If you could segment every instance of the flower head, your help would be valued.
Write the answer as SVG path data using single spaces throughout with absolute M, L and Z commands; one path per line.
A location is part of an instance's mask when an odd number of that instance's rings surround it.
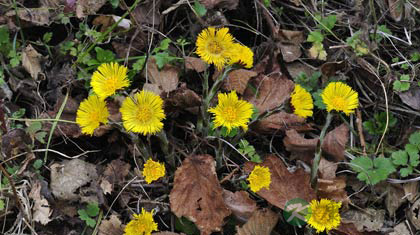
M 250 188 L 253 192 L 257 192 L 263 188 L 269 189 L 271 181 L 271 175 L 270 171 L 268 167 L 260 166 L 256 165 L 250 174 L 248 178 L 248 180 L 250 183 Z
M 294 109 L 294 114 L 300 117 L 304 118 L 309 117 L 313 115 L 313 108 L 314 106 L 312 97 L 310 93 L 306 91 L 303 87 L 298 84 L 296 84 L 293 92 L 291 95 L 291 101 L 290 101 Z
M 151 134 L 155 134 L 163 128 L 162 120 L 166 117 L 163 110 L 163 100 L 157 95 L 152 92 L 143 90 L 143 91 L 136 93 L 133 97 L 129 97 L 124 100 L 120 109 L 122 116 L 123 124 L 126 130 L 134 132 L 144 134 L 142 135 Z
M 154 181 L 157 180 L 165 175 L 165 167 L 163 163 L 161 163 L 148 159 L 144 165 L 144 168 L 142 173 L 145 178 L 145 181 L 149 184 Z
M 246 68 L 251 68 L 253 65 L 253 60 L 254 54 L 252 50 L 249 47 L 245 46 L 242 45 L 238 43 L 234 43 L 233 47 L 232 48 L 233 52 L 230 62 L 229 60 L 229 64 L 240 63 Z
M 134 218 L 127 224 L 124 230 L 124 235 L 151 235 L 152 230 L 153 231 L 158 231 L 157 227 L 157 223 L 155 223 L 153 217 L 153 212 L 155 211 L 149 212 L 145 211 L 143 207 L 142 210 L 141 214 L 133 214 Z
M 95 93 L 102 99 L 104 99 L 114 94 L 118 90 L 128 86 L 131 84 L 127 78 L 127 69 L 125 66 L 121 66 L 117 63 L 110 63 L 108 64 L 101 64 L 98 68 L 98 70 L 93 73 L 91 80 L 91 85 Z
M 325 229 L 328 233 L 329 230 L 336 228 L 340 225 L 341 218 L 339 213 L 339 209 L 341 206 L 341 202 L 336 202 L 326 199 L 321 199 L 320 201 L 312 200 L 309 207 L 309 213 L 305 217 L 308 221 L 309 225 L 317 230 L 317 233 L 323 232 Z
M 88 98 L 81 102 L 79 107 L 77 111 L 76 119 L 76 123 L 81 127 L 82 133 L 92 135 L 95 129 L 100 126 L 100 123 L 107 124 L 108 120 L 109 113 L 106 104 L 106 102 L 95 95 L 88 96 Z
M 358 101 L 358 93 L 349 86 L 341 82 L 330 82 L 327 86 L 323 91 L 321 95 L 322 99 L 326 106 L 329 113 L 331 110 L 342 111 L 347 115 L 354 112 L 354 111 L 358 106 L 359 102 Z
M 198 36 L 196 43 L 197 49 L 196 53 L 201 57 L 201 59 L 210 64 L 214 64 L 219 71 L 222 67 L 229 62 L 233 52 L 232 49 L 234 42 L 233 43 L 234 37 L 228 32 L 229 30 L 228 28 L 224 28 L 216 29 L 212 27 L 203 30 Z
M 227 128 L 229 133 L 234 127 L 243 127 L 246 131 L 248 127 L 247 125 L 253 113 L 253 108 L 252 104 L 248 102 L 243 100 L 239 100 L 237 95 L 235 91 L 230 92 L 232 93 L 226 94 L 220 93 L 218 96 L 218 104 L 215 108 L 210 108 L 208 111 L 214 114 L 214 121 L 215 127 L 223 126 Z

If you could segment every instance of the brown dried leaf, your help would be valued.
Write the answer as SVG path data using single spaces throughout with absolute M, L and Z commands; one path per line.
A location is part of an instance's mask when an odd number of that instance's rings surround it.
M 344 177 L 337 177 L 339 178 L 331 179 L 321 179 L 323 178 L 318 179 L 318 197 L 321 198 L 325 198 L 333 200 L 337 202 L 342 202 L 343 208 L 347 208 L 349 203 L 350 203 L 350 200 L 345 189 L 346 185 L 346 178 Z
M 50 217 L 52 213 L 50 206 L 47 200 L 42 196 L 41 195 L 41 183 L 38 181 L 34 183 L 30 192 L 29 197 L 33 199 L 34 200 L 34 204 L 32 208 L 33 213 L 32 215 L 32 219 L 36 222 L 38 222 L 44 225 L 48 224 L 51 220 Z
M 393 184 L 389 184 L 387 188 L 388 188 L 388 191 L 387 196 L 385 200 L 385 204 L 388 212 L 391 217 L 393 217 L 394 216 L 396 211 L 407 199 L 404 197 L 405 195 L 403 188 L 401 185 Z
M 239 1 L 240 0 L 200 0 L 200 3 L 204 5 L 206 9 L 212 9 L 216 7 L 223 8 L 231 10 L 233 10 L 237 8 Z
M 356 226 L 352 223 L 340 223 L 340 226 L 336 229 L 332 230 L 331 233 L 333 235 L 363 235 L 362 233 L 357 230 Z
M 377 210 L 370 208 L 366 208 L 365 211 L 354 210 L 350 210 L 345 212 L 341 214 L 343 223 L 353 223 L 356 227 L 359 232 L 363 232 L 366 231 L 371 232 L 376 231 L 380 231 L 384 224 L 385 214 L 385 210 Z
M 96 14 L 96 12 L 108 1 L 106 0 L 78 0 L 76 3 L 76 15 L 78 18 L 82 18 L 87 16 L 90 15 Z
M 145 24 L 155 26 L 159 25 L 161 21 L 160 13 L 158 9 L 159 9 L 162 2 L 163 1 L 141 1 L 141 2 L 135 9 L 132 14 L 134 16 L 134 20 L 137 26 L 138 25 L 143 25 Z M 155 4 L 155 6 L 152 5 Z
M 238 191 L 234 193 L 230 191 L 226 190 L 223 190 L 223 194 L 224 200 L 227 206 L 238 219 L 242 221 L 247 221 L 253 214 L 255 210 L 256 212 L 257 207 L 256 203 L 254 200 L 250 199 L 248 193 L 245 191 Z
M 409 219 L 416 229 L 420 229 L 420 218 L 419 214 L 420 208 L 420 199 L 417 199 L 414 204 L 413 204 L 409 210 L 408 219 L 409 217 Z
M 314 190 L 310 187 L 310 175 L 300 168 L 293 173 L 289 172 L 286 167 L 280 159 L 273 155 L 269 155 L 271 156 L 266 157 L 263 163 L 259 164 L 269 168 L 271 173 L 271 182 L 269 190 L 263 189 L 257 192 L 257 194 L 265 199 L 272 204 L 282 209 L 284 209 L 286 202 L 294 198 L 301 198 L 307 201 L 310 201 L 316 197 Z M 252 162 L 246 162 L 244 168 L 247 173 L 251 172 L 256 164 Z
M 41 71 L 41 67 L 40 60 L 43 56 L 37 52 L 32 46 L 33 45 L 29 45 L 23 50 L 22 55 L 22 64 L 26 71 L 30 74 L 33 79 L 37 80 L 38 76 L 38 75 Z
M 292 152 L 314 152 L 318 141 L 318 138 L 314 139 L 306 139 L 295 130 L 291 129 L 286 131 L 286 135 L 283 140 L 283 143 L 287 151 Z
M 410 107 L 416 110 L 420 110 L 420 88 L 417 86 L 412 86 L 408 91 L 399 93 L 398 94 L 402 101 L 404 103 Z
M 93 182 L 96 182 L 98 177 L 96 170 L 96 166 L 90 163 L 88 163 L 79 159 L 74 159 L 69 161 L 65 161 L 61 164 L 55 162 L 51 167 L 51 174 L 50 176 L 51 184 L 50 184 L 52 192 L 56 198 L 63 200 L 75 200 L 80 199 L 80 195 L 75 194 L 76 190 L 81 191 L 81 188 L 89 183 L 92 183 L 90 187 L 94 187 Z
M 417 196 L 419 193 L 419 182 L 417 181 L 413 181 L 415 182 L 410 182 L 403 184 L 404 194 L 405 192 L 405 197 L 412 203 L 414 202 L 417 197 Z
M 247 87 L 248 81 L 253 77 L 257 75 L 257 73 L 253 71 L 244 69 L 236 69 L 238 70 L 231 71 L 228 75 L 224 83 L 224 89 L 229 90 L 236 90 L 239 94 L 243 94 L 245 90 Z
M 30 152 L 30 150 L 29 146 L 31 143 L 31 139 L 29 135 L 22 129 L 14 129 L 12 130 L 11 130 L 1 137 L 1 150 L 3 153 L 7 158 L 11 157 L 12 155 L 16 155 L 20 153 L 21 151 L 25 151 Z
M 199 73 L 206 71 L 207 65 L 204 61 L 199 58 L 195 57 L 185 56 L 187 57 L 184 57 L 185 64 L 185 68 L 190 70 L 194 70 Z
M 404 3 L 403 1 L 395 0 L 388 0 L 389 12 L 392 18 L 397 22 L 401 21 L 403 15 L 404 9 Z
M 336 73 L 336 72 L 341 70 L 345 68 L 346 66 L 346 65 L 345 61 L 342 61 L 338 62 L 327 62 L 321 65 L 320 69 L 323 76 L 324 75 L 326 77 L 331 77 L 337 74 Z
M 270 235 L 272 230 L 273 230 L 277 223 L 279 218 L 277 214 L 274 212 L 266 208 L 260 210 L 258 210 L 254 212 L 254 213 L 247 223 L 241 227 L 237 227 L 237 235 Z
M 297 45 L 286 43 L 280 43 L 279 41 L 278 46 L 281 50 L 282 55 L 285 62 L 292 62 L 298 59 L 302 54 L 302 52 L 299 45 Z
M 46 26 L 50 24 L 51 23 L 50 18 L 50 13 L 48 9 L 46 8 L 19 8 L 21 9 L 17 9 L 17 14 L 18 17 L 22 20 L 38 26 Z M 11 17 L 15 16 L 16 15 L 16 11 L 14 10 L 13 10 L 6 13 L 6 16 Z
M 293 31 L 291 30 L 279 29 L 276 36 L 282 43 L 287 43 L 295 45 L 300 45 L 303 41 L 304 43 L 305 39 L 302 31 Z
M 182 83 L 179 88 L 169 94 L 169 96 L 165 101 L 165 108 L 167 107 L 179 111 L 180 109 L 184 109 L 199 106 L 201 105 L 201 97 L 198 95 L 193 91 L 187 88 L 186 84 Z
M 176 169 L 174 181 L 174 186 L 170 194 L 170 204 L 172 212 L 179 217 L 184 216 L 195 223 L 203 235 L 208 235 L 215 231 L 220 231 L 224 218 L 231 214 L 231 212 L 224 202 L 222 194 L 222 189 L 217 178 L 215 167 L 215 162 L 212 156 L 208 155 L 195 155 L 189 157 L 184 160 L 182 166 Z
M 112 191 L 115 184 L 119 184 L 123 182 L 125 177 L 128 175 L 130 168 L 130 164 L 127 163 L 118 159 L 112 161 L 107 165 L 105 170 L 102 175 L 100 180 L 99 183 L 105 195 L 106 193 L 110 194 Z
M 183 233 L 177 233 L 166 231 L 162 231 L 164 232 L 160 232 L 152 233 L 152 235 L 186 235 Z
M 349 135 L 349 129 L 346 124 L 341 124 L 341 125 L 337 127 L 328 133 L 325 137 L 322 147 L 323 151 L 332 157 L 333 157 L 334 161 L 340 161 L 345 159 L 344 153 L 346 145 L 348 141 Z
M 319 168 L 320 178 L 328 180 L 332 180 L 336 178 L 336 173 L 335 173 L 338 167 L 339 166 L 335 163 L 328 161 L 323 158 L 322 157 L 319 164 Z
M 117 216 L 118 215 L 111 215 L 109 219 L 103 220 L 102 221 L 99 227 L 98 234 L 99 235 L 123 235 L 124 231 L 123 232 L 123 227 L 121 222 Z
M 281 111 L 281 112 L 273 114 L 254 124 L 251 128 L 256 131 L 260 133 L 266 133 L 270 134 L 275 133 L 280 130 L 282 131 L 292 129 L 299 131 L 306 131 L 313 130 L 310 124 L 305 124 L 305 119 L 297 116 L 293 114 L 291 114 Z
M 161 90 L 168 93 L 176 89 L 178 85 L 179 77 L 179 72 L 177 68 L 173 66 L 168 64 L 163 67 L 159 72 L 159 70 L 155 61 L 152 57 L 147 63 L 147 74 L 149 81 L 153 84 L 157 84 Z M 146 73 L 146 69 L 145 68 L 144 73 Z
M 388 234 L 391 235 L 409 235 L 411 234 L 409 229 L 404 221 L 394 227 L 394 231 Z

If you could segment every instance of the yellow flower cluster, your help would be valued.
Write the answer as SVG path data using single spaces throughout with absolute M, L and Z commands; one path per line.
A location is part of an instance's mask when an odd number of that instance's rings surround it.
M 134 214 L 133 217 L 134 217 L 126 226 L 124 230 L 124 235 L 151 235 L 152 230 L 153 231 L 158 231 L 157 225 L 158 224 L 154 222 L 153 215 L 154 211 L 148 212 L 143 208 L 141 214 Z
M 197 48 L 196 52 L 201 58 L 203 60 L 209 64 L 214 64 L 218 70 L 221 70 L 225 65 L 239 63 L 243 65 L 247 68 L 251 68 L 253 65 L 253 53 L 251 49 L 238 43 L 235 43 L 235 39 L 229 32 L 229 28 L 223 28 L 217 29 L 213 27 L 208 28 L 203 30 L 198 36 L 196 43 Z
M 312 200 L 309 207 L 309 213 L 305 216 L 310 226 L 316 229 L 317 233 L 323 232 L 325 230 L 328 234 L 328 231 L 338 227 L 340 225 L 341 217 L 339 213 L 339 209 L 341 206 L 341 202 L 336 202 L 326 199 L 321 199 L 320 201 L 316 200 Z
M 154 181 L 157 180 L 165 175 L 165 167 L 163 163 L 161 163 L 148 159 L 144 165 L 143 171 L 142 173 L 145 178 L 145 181 L 149 184 Z
M 256 165 L 250 174 L 248 178 L 250 188 L 253 192 L 257 192 L 265 187 L 268 191 L 271 183 L 271 175 L 270 171 L 268 167 L 260 166 Z

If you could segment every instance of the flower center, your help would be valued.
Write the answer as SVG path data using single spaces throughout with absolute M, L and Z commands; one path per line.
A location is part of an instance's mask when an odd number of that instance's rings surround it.
M 140 107 L 137 112 L 137 114 L 136 116 L 139 121 L 143 123 L 147 122 L 151 119 L 152 115 L 152 113 L 150 109 L 146 107 Z
M 232 122 L 237 120 L 237 110 L 235 108 L 231 107 L 226 107 L 225 110 L 225 120 L 229 122 Z
M 347 105 L 347 104 L 346 100 L 342 97 L 336 97 L 332 99 L 332 105 L 334 108 L 334 109 L 338 110 L 342 110 L 346 109 Z
M 208 49 L 211 53 L 215 54 L 219 54 L 221 53 L 223 49 L 221 45 L 218 42 L 214 41 L 210 41 L 208 45 Z
M 322 207 L 320 208 L 318 208 L 314 211 L 312 216 L 314 216 L 317 222 L 320 223 L 324 224 L 328 222 L 330 217 L 328 208 Z
M 92 112 L 90 115 L 90 121 L 93 122 L 99 122 L 99 112 Z
M 117 90 L 117 79 L 113 77 L 109 79 L 105 82 L 105 87 L 107 91 L 113 91 Z

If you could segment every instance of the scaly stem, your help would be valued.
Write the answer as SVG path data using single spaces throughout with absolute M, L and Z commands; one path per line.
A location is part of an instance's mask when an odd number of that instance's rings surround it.
M 314 158 L 311 170 L 311 184 L 312 188 L 317 189 L 317 177 L 318 169 L 322 153 L 322 146 L 326 132 L 332 120 L 333 115 L 330 111 L 327 116 L 326 121 L 320 135 L 315 154 L 315 158 Z
M 174 156 L 173 154 L 169 152 L 169 142 L 166 135 L 164 131 L 163 130 L 159 132 L 158 132 L 156 136 L 159 138 L 162 151 L 165 155 L 165 159 L 167 163 L 171 166 L 175 168 L 175 161 Z

